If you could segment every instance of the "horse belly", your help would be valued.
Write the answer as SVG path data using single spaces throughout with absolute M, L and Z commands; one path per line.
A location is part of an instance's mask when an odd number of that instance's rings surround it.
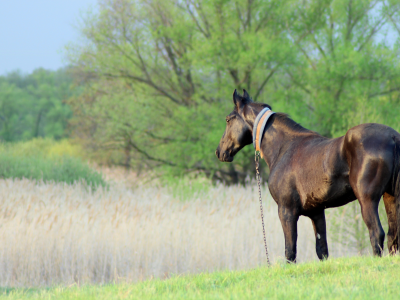
M 344 176 L 333 178 L 323 176 L 318 180 L 318 184 L 311 189 L 302 193 L 301 200 L 303 208 L 306 211 L 318 209 L 322 209 L 341 206 L 355 200 L 355 196 L 348 179 L 348 174 L 344 174 Z
M 345 158 L 342 156 L 340 151 L 343 139 L 339 138 L 323 150 L 319 152 L 324 154 L 319 156 L 315 155 L 307 159 L 307 163 L 303 164 L 302 173 L 299 177 L 298 188 L 303 208 L 305 211 L 317 209 L 341 206 L 355 200 L 355 196 L 349 181 L 349 166 Z
M 347 178 L 342 178 L 336 181 L 331 187 L 326 197 L 326 201 L 324 202 L 325 208 L 329 208 L 342 206 L 346 204 L 355 200 L 356 200 L 356 197 L 352 188 L 350 184 L 348 176 L 345 177 Z

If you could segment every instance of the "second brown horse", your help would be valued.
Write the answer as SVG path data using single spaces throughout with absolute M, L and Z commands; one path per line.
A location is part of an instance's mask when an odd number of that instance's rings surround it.
M 326 232 L 325 209 L 344 205 L 357 199 L 361 205 L 362 217 L 368 229 L 374 255 L 381 255 L 385 236 L 378 214 L 378 206 L 382 195 L 388 218 L 388 248 L 390 253 L 396 252 L 398 248 L 400 221 L 400 187 L 399 183 L 400 161 L 400 134 L 388 126 L 372 123 L 360 125 L 352 128 L 342 137 L 330 139 L 304 128 L 282 113 L 276 113 L 270 117 L 265 127 L 261 148 L 261 152 L 270 170 L 268 182 L 271 195 L 278 205 L 278 211 L 285 237 L 285 251 L 286 259 L 292 262 L 296 261 L 297 222 L 301 214 L 312 219 L 316 241 L 316 251 L 319 259 L 328 258 L 328 249 Z M 226 118 L 227 125 L 216 152 L 217 157 L 223 162 L 231 162 L 236 153 L 245 146 L 253 143 L 253 127 L 255 119 L 262 109 L 271 106 L 253 102 L 245 90 L 242 97 L 235 90 L 233 97 L 235 108 Z

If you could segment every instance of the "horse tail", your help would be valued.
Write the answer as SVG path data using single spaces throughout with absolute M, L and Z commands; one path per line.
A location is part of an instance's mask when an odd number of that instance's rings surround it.
M 396 209 L 397 229 L 396 239 L 398 240 L 395 243 L 396 246 L 395 251 L 399 251 L 400 237 L 400 140 L 393 138 L 395 142 L 394 157 L 395 166 L 394 164 L 393 183 L 393 187 L 396 204 Z

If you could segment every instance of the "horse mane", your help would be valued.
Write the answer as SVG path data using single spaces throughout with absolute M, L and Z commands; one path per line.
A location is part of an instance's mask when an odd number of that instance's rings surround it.
M 305 128 L 298 123 L 291 119 L 288 114 L 278 112 L 274 114 L 277 116 L 275 118 L 288 129 L 293 132 L 298 133 L 316 133 L 306 128 Z

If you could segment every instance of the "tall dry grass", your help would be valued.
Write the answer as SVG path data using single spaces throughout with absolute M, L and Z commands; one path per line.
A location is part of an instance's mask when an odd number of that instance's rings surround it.
M 167 188 L 155 187 L 140 187 L 133 190 L 122 187 L 91 191 L 85 186 L 77 184 L 73 185 L 36 183 L 28 180 L 0 180 L 0 286 L 39 286 L 56 284 L 89 283 L 103 283 L 121 281 L 135 281 L 153 277 L 165 278 L 173 274 L 192 273 L 225 269 L 247 269 L 266 263 L 264 251 L 257 191 L 253 188 L 216 186 L 196 195 L 189 201 L 176 201 Z M 263 190 L 267 240 L 272 263 L 284 258 L 284 240 L 276 205 L 267 191 Z M 298 261 L 303 261 L 316 259 L 313 229 L 308 218 L 299 218 Z M 331 255 L 338 256 L 357 254 L 342 247 L 340 242 L 330 242 Z

